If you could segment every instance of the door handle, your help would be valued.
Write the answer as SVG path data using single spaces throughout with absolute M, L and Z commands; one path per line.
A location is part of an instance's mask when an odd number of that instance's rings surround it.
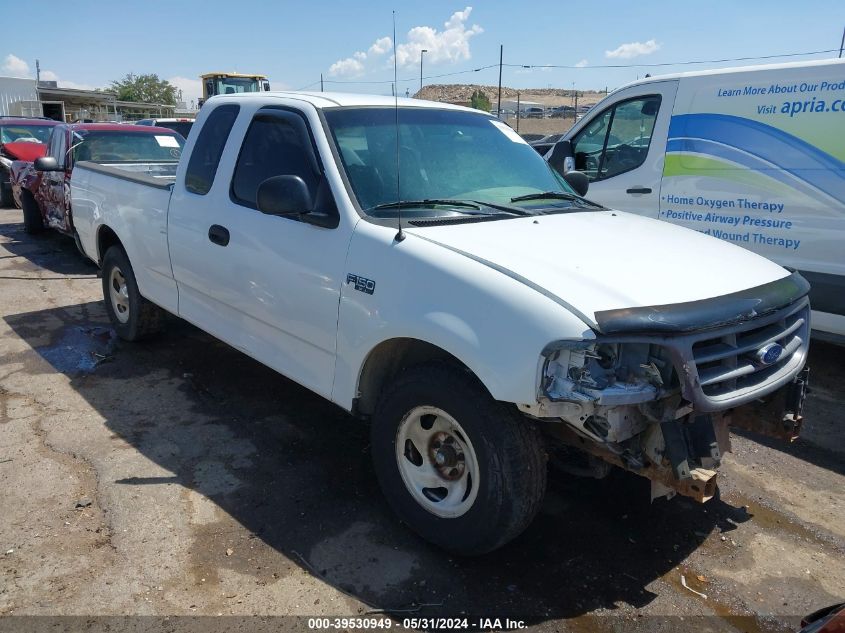
M 210 227 L 208 231 L 208 237 L 210 241 L 221 246 L 225 246 L 229 243 L 230 237 L 229 231 L 225 227 L 215 224 Z
M 627 189 L 625 193 L 632 194 L 648 194 L 652 193 L 652 189 L 647 187 L 636 186 Z

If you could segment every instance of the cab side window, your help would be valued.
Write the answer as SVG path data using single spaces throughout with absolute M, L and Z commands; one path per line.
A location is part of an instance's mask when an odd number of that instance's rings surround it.
M 313 199 L 317 198 L 320 179 L 315 160 L 310 138 L 304 131 L 304 122 L 298 121 L 297 115 L 287 112 L 259 112 L 250 124 L 244 139 L 233 176 L 231 191 L 233 201 L 255 209 L 259 184 L 274 176 L 286 175 L 299 176 L 304 181 Z
M 195 143 L 186 172 L 185 181 L 185 187 L 189 192 L 200 195 L 205 195 L 211 189 L 224 148 L 230 132 L 240 109 L 238 105 L 229 104 L 216 107 L 205 122 Z
M 573 150 L 575 157 L 575 168 L 583 172 L 593 181 L 606 179 L 635 169 L 644 163 L 647 156 L 656 119 L 659 110 L 661 99 L 659 95 L 650 95 L 618 103 L 604 111 L 584 128 L 573 140 Z

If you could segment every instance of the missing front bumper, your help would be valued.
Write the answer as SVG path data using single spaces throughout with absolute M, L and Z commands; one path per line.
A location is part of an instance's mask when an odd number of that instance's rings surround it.
M 805 367 L 792 382 L 768 396 L 732 410 L 728 416 L 729 425 L 790 442 L 799 437 L 803 421 L 803 408 L 808 386 L 809 368 Z

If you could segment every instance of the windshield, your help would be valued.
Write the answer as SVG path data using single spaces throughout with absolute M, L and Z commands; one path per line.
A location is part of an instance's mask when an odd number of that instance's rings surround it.
M 50 135 L 53 126 L 47 125 L 8 125 L 0 127 L 0 143 L 24 142 L 45 143 Z
M 79 130 L 74 132 L 73 147 L 73 161 L 114 162 L 178 162 L 185 139 L 176 133 L 160 134 L 99 130 Z
M 216 80 L 216 94 L 230 94 L 250 92 L 260 92 L 258 79 L 252 78 L 241 78 L 229 77 L 227 78 L 221 78 Z
M 512 206 L 513 198 L 550 191 L 573 193 L 570 187 L 553 171 L 545 160 L 504 123 L 479 113 L 443 109 L 404 107 L 399 109 L 400 158 L 399 163 L 401 197 L 403 201 L 462 200 Z M 368 214 L 384 217 L 397 211 L 375 210 L 381 205 L 389 205 L 397 200 L 396 112 L 394 108 L 340 108 L 325 111 L 325 116 L 352 188 L 361 208 Z M 520 203 L 520 207 L 529 209 L 533 206 L 572 207 L 573 200 L 544 200 Z M 419 214 L 435 216 L 443 213 L 436 204 Z

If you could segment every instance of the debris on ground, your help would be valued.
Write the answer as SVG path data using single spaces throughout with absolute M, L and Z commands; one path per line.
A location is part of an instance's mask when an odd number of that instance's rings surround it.
M 687 585 L 685 576 L 682 573 L 680 577 L 682 586 L 689 591 L 701 597 L 706 600 L 707 599 L 707 595 L 696 590 Z

